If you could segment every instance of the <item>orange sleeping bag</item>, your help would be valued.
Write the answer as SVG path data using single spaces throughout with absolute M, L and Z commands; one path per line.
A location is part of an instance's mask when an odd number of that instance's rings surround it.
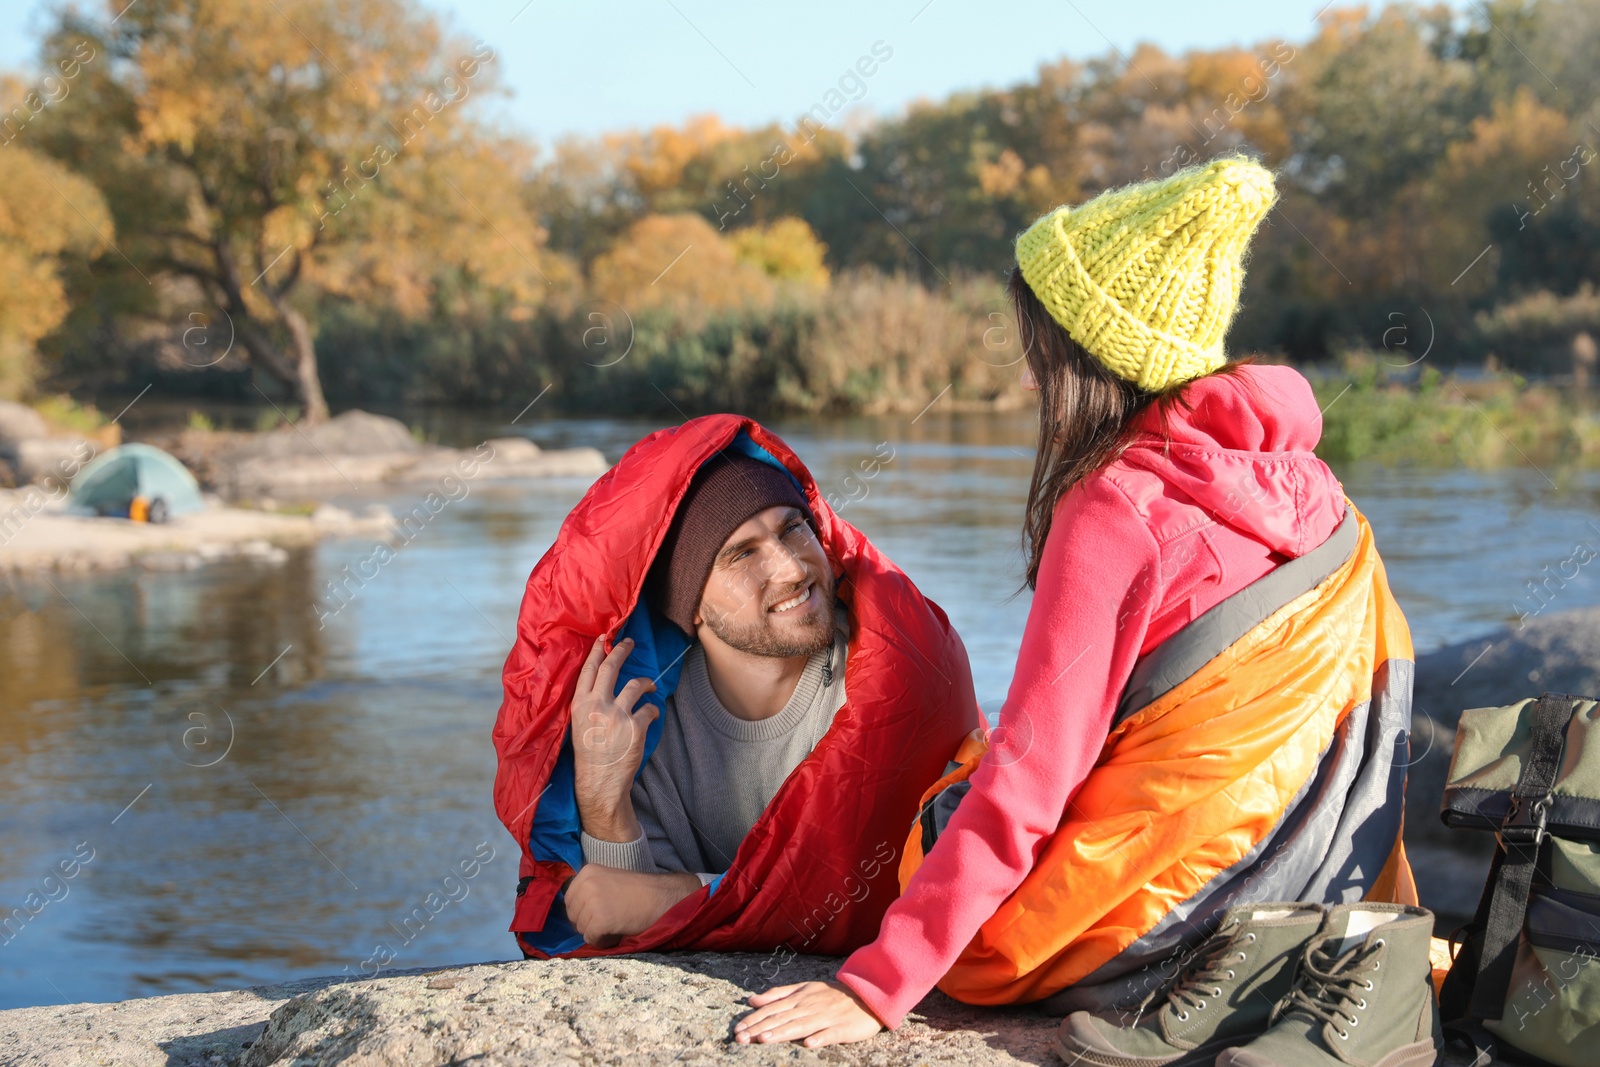
M 1159 967 L 1207 935 L 1225 908 L 1255 900 L 1416 900 L 1400 840 L 1414 658 L 1408 628 L 1391 594 L 1366 521 L 1351 507 L 1328 541 L 1221 602 L 1139 661 L 1101 754 L 1026 878 L 977 933 L 938 987 L 968 1004 L 1004 1004 L 1051 999 L 1052 1010 L 1102 1009 L 1138 1000 L 1164 978 Z M 988 745 L 980 732 L 964 743 L 950 772 L 926 792 L 900 867 L 902 889 L 912 877 Z

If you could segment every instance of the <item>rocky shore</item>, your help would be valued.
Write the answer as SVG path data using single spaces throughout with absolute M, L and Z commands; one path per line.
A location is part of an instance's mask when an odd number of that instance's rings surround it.
M 289 550 L 331 536 L 389 537 L 395 517 L 384 506 L 371 506 L 359 514 L 325 504 L 306 515 L 216 506 L 159 524 L 137 523 L 124 519 L 66 515 L 55 500 L 46 508 L 36 508 L 29 491 L 0 491 L 0 574 L 40 571 L 95 571 L 133 566 L 161 570 L 191 569 L 225 558 L 242 557 L 268 563 L 283 562 Z
M 291 425 L 266 433 L 241 433 L 190 429 L 158 443 L 183 461 L 203 483 L 230 500 L 269 496 L 279 498 L 337 492 L 383 484 L 421 484 L 452 478 L 496 480 L 514 478 L 562 476 L 596 477 L 609 467 L 601 452 L 592 448 L 544 450 L 525 437 L 497 437 L 465 450 L 422 443 L 397 419 L 350 410 L 309 431 Z
M 373 504 L 358 514 L 318 502 L 332 495 L 392 486 L 415 487 L 423 501 L 460 498 L 469 482 L 551 477 L 595 478 L 609 467 L 603 455 L 594 448 L 545 450 L 524 437 L 494 438 L 468 450 L 419 443 L 401 421 L 352 410 L 308 431 L 291 425 L 266 433 L 238 433 L 191 429 L 155 442 L 181 459 L 209 493 L 210 508 L 157 525 L 66 513 L 67 484 L 108 441 L 58 435 L 34 412 L 15 403 L 0 406 L 0 469 L 21 487 L 0 492 L 0 574 L 35 570 L 80 571 L 136 566 L 180 570 L 235 555 L 277 562 L 286 550 L 330 536 L 389 536 L 397 521 L 386 508 Z

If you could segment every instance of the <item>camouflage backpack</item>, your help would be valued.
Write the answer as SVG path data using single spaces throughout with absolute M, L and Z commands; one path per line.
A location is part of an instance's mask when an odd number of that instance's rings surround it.
M 1483 1065 L 1500 1047 L 1557 1067 L 1585 1067 L 1600 1062 L 1600 712 L 1594 699 L 1550 693 L 1510 705 L 1462 712 L 1441 817 L 1449 827 L 1494 831 L 1499 843 L 1474 919 L 1452 937 L 1455 958 L 1439 998 L 1448 1036 L 1472 1042 Z

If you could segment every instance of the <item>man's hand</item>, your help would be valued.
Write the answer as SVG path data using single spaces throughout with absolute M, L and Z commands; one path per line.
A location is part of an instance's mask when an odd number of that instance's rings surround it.
M 670 872 L 637 872 L 587 862 L 567 884 L 565 891 L 565 908 L 569 919 L 588 944 L 610 947 L 623 937 L 641 932 L 651 926 L 674 905 L 701 887 L 700 879 L 693 874 Z
M 749 997 L 747 1002 L 757 1009 L 735 1024 L 735 1039 L 740 1043 L 801 1040 L 807 1048 L 860 1041 L 872 1036 L 882 1029 L 882 1024 L 847 986 L 837 981 L 802 983 L 777 987 Z
M 630 639 L 621 640 L 601 661 L 604 634 L 596 639 L 581 670 L 570 709 L 573 734 L 575 794 L 584 831 L 603 840 L 627 842 L 638 839 L 640 828 L 631 805 L 630 792 L 635 775 L 641 763 L 647 727 L 660 715 L 656 705 L 648 703 L 634 711 L 642 696 L 656 688 L 651 679 L 633 678 L 614 696 L 617 677 L 635 643 Z

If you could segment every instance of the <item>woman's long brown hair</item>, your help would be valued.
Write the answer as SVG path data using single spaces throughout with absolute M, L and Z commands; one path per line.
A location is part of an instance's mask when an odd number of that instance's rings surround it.
M 1039 406 L 1039 441 L 1025 509 L 1023 532 L 1026 588 L 1035 589 L 1042 554 L 1057 504 L 1068 490 L 1120 456 L 1134 436 L 1133 423 L 1138 414 L 1155 403 L 1164 429 L 1166 411 L 1174 404 L 1183 404 L 1183 385 L 1158 393 L 1146 391 L 1112 373 L 1077 342 L 1053 319 L 1025 281 L 1019 268 L 1013 268 L 1008 285 L 1024 355 L 1037 387 Z M 1241 363 L 1229 363 L 1216 373 L 1229 373 Z

